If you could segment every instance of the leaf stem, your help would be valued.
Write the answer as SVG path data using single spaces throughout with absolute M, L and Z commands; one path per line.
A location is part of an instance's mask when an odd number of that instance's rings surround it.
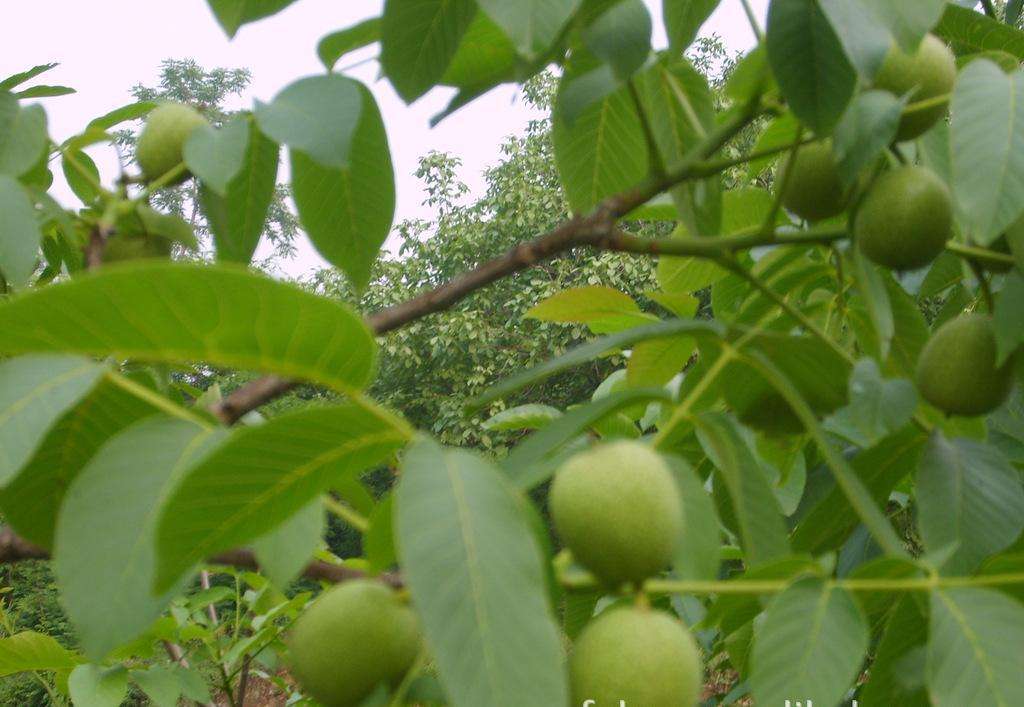
M 994 313 L 995 309 L 994 302 L 994 298 L 989 281 L 984 269 L 983 269 L 976 259 L 969 258 L 968 263 L 978 282 L 989 314 Z
M 760 43 L 764 40 L 764 35 L 756 16 L 750 4 L 749 0 L 740 0 L 747 18 L 757 42 Z

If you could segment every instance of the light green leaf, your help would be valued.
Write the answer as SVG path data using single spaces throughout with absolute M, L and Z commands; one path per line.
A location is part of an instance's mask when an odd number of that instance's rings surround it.
M 369 528 L 363 536 L 363 549 L 367 561 L 374 572 L 382 572 L 387 570 L 397 563 L 397 558 L 394 534 L 394 511 L 393 494 L 389 494 L 374 507 L 369 517 Z
M 781 511 L 765 471 L 743 437 L 739 427 L 733 419 L 721 413 L 708 412 L 695 417 L 693 421 L 700 444 L 719 472 L 733 506 L 746 561 L 752 566 L 789 555 L 789 545 Z
M 353 147 L 358 141 L 356 133 L 366 106 L 358 82 L 343 76 L 332 74 L 301 79 L 284 88 L 269 104 L 258 104 L 255 113 L 260 129 L 273 140 L 303 153 L 323 168 L 348 169 Z
M 819 135 L 828 135 L 846 108 L 856 86 L 856 73 L 847 58 L 836 34 L 826 18 L 816 0 L 773 0 L 769 8 L 766 42 L 769 60 L 780 88 L 793 111 L 801 121 Z
M 396 524 L 402 569 L 441 679 L 455 707 L 477 707 L 481 705 L 561 705 L 569 702 L 564 657 L 554 617 L 548 600 L 541 554 L 513 491 L 498 470 L 480 458 L 460 450 L 445 450 L 430 440 L 420 440 L 406 455 L 403 474 L 396 492 Z
M 317 498 L 276 528 L 254 542 L 254 550 L 261 570 L 276 587 L 284 591 L 308 564 L 319 547 L 326 527 L 325 512 L 321 500 Z
M 649 323 L 649 318 L 645 317 L 635 302 L 629 295 L 608 286 L 591 285 L 563 290 L 542 301 L 527 311 L 524 317 L 537 319 L 543 321 L 567 323 L 584 323 L 621 318 L 634 319 L 639 323 Z
M 701 480 L 689 465 L 681 457 L 665 456 L 672 471 L 679 489 L 683 512 L 683 522 L 673 564 L 673 570 L 680 580 L 711 581 L 718 577 L 722 540 L 720 527 L 712 498 L 705 489 Z
M 500 27 L 515 46 L 520 55 L 529 60 L 536 59 L 552 45 L 567 22 L 580 4 L 582 0 L 478 0 L 479 7 Z
M 366 20 L 342 30 L 329 34 L 321 39 L 317 48 L 317 54 L 327 70 L 332 71 L 341 57 L 348 53 L 365 47 L 380 40 L 381 34 L 381 18 L 375 17 Z
M 895 326 L 893 309 L 885 283 L 876 266 L 868 260 L 858 248 L 853 248 L 850 253 L 856 285 L 861 295 L 861 302 L 870 322 L 871 330 L 870 342 L 861 341 L 862 346 L 880 361 L 885 361 L 889 356 L 890 349 L 895 333 Z
M 185 162 L 191 172 L 217 193 L 224 196 L 231 182 L 242 168 L 249 149 L 250 130 L 249 128 L 250 118 L 241 114 L 235 116 L 218 129 L 206 124 L 193 131 L 187 139 L 184 149 Z
M 887 379 L 883 378 L 876 362 L 868 357 L 857 362 L 849 382 L 849 405 L 835 412 L 823 425 L 825 429 L 844 438 L 862 449 L 870 447 L 901 428 L 910 421 L 917 407 L 917 392 L 912 382 L 905 379 Z
M 758 138 L 752 151 L 757 152 L 782 148 L 793 144 L 797 139 L 801 127 L 793 113 L 788 112 L 770 121 Z M 753 160 L 747 166 L 748 176 L 752 179 L 759 177 L 763 172 L 778 160 L 782 152 Z
M 215 16 L 229 38 L 233 38 L 241 26 L 273 15 L 295 2 L 297 0 L 207 0 Z
M 255 121 L 250 118 L 247 122 L 248 128 L 247 147 L 235 176 L 226 183 L 224 194 L 219 194 L 204 182 L 200 185 L 200 201 L 212 232 L 219 260 L 248 264 L 259 244 L 274 195 L 279 164 L 279 145 L 262 133 Z
M 128 671 L 122 666 L 107 668 L 93 664 L 83 664 L 74 669 L 68 679 L 69 694 L 75 707 L 119 707 L 127 695 L 128 687 Z
M 96 200 L 100 193 L 95 185 L 100 183 L 100 175 L 98 167 L 89 155 L 82 151 L 69 149 L 62 156 L 61 163 L 62 171 L 69 186 L 76 196 L 86 205 L 92 204 Z M 86 178 L 75 165 L 82 169 L 92 176 L 92 180 Z
M 697 341 L 691 337 L 677 337 L 654 339 L 639 343 L 633 348 L 627 366 L 627 379 L 630 387 L 655 387 L 664 385 L 681 372 L 697 349 Z
M 47 144 L 47 120 L 45 111 L 38 105 L 19 107 L 17 99 L 9 93 L 0 91 L 0 175 L 21 176 L 30 170 L 40 161 Z
M 873 90 L 860 93 L 849 107 L 836 128 L 834 138 L 834 150 L 838 164 L 838 170 L 841 178 L 847 186 L 852 186 L 862 171 L 878 158 L 884 150 L 895 138 L 903 108 L 903 102 L 889 92 Z
M 40 355 L 19 357 L 0 362 L 0 463 L 0 487 L 8 484 L 37 451 L 52 426 L 85 396 L 105 371 L 104 365 L 76 356 Z
M 970 63 L 961 73 L 953 95 L 951 107 L 951 122 L 953 193 L 961 224 L 980 245 L 989 245 L 1019 218 L 1024 207 L 1024 72 L 1018 71 L 1009 75 L 989 60 L 978 60 Z
M 225 432 L 206 429 L 190 422 L 158 415 L 127 428 L 104 446 L 76 478 L 65 495 L 55 535 L 54 567 L 64 603 L 85 653 L 94 660 L 100 660 L 114 648 L 139 636 L 162 614 L 173 596 L 185 587 L 180 582 L 158 597 L 151 593 L 157 565 L 155 540 L 156 524 L 161 509 L 186 470 L 225 436 Z
M 236 430 L 222 445 L 188 470 L 162 509 L 157 534 L 159 563 L 155 590 L 166 591 L 194 565 L 214 554 L 253 542 L 293 516 L 338 481 L 345 480 L 382 462 L 402 446 L 409 436 L 404 423 L 365 402 L 360 405 L 349 403 L 332 407 L 308 409 L 276 417 L 260 425 Z
M 0 639 L 0 677 L 6 676 L 28 671 L 43 671 L 70 670 L 84 661 L 81 657 L 63 647 L 52 637 L 32 631 L 25 631 Z
M 948 440 L 939 432 L 935 432 L 928 443 L 917 476 L 916 497 L 918 508 L 918 520 L 926 548 L 933 553 L 955 545 L 955 550 L 943 566 L 944 571 L 953 574 L 973 573 L 984 559 L 1009 547 L 1024 532 L 1024 490 L 1020 473 L 996 447 L 969 439 Z
M 535 404 L 526 404 L 501 411 L 482 423 L 482 427 L 487 430 L 502 431 L 532 429 L 538 429 L 544 426 L 549 422 L 562 416 L 562 412 L 556 408 L 547 405 Z
M 127 426 L 157 410 L 153 403 L 161 400 L 147 389 L 115 373 L 107 371 L 80 400 L 51 426 L 29 462 L 0 492 L 0 509 L 5 519 L 23 537 L 44 549 L 51 549 L 58 515 L 66 490 L 100 447 Z
M 698 291 L 723 279 L 728 273 L 725 269 L 708 259 L 688 257 L 670 257 L 664 256 L 659 258 L 656 274 L 659 283 L 666 292 L 673 293 L 690 293 Z
M 182 690 L 180 680 L 176 670 L 177 666 L 155 665 L 144 670 L 131 670 L 130 675 L 131 679 L 152 701 L 156 707 L 177 707 Z
M 353 142 L 347 165 L 341 169 L 334 169 L 318 164 L 301 151 L 291 150 L 292 187 L 294 199 L 303 225 L 317 251 L 328 261 L 344 270 L 355 288 L 361 291 L 369 282 L 373 266 L 390 231 L 394 216 L 395 202 L 394 174 L 387 137 L 382 119 L 374 97 L 364 85 L 345 79 L 355 87 L 362 105 L 359 121 L 353 133 Z
M 1024 633 L 1024 606 L 997 591 L 975 588 L 956 588 L 932 592 L 930 629 L 927 662 L 928 688 L 933 704 L 937 707 L 962 707 L 966 705 L 989 705 L 1007 707 L 1024 704 Z
M 699 33 L 700 28 L 720 4 L 720 0 L 664 0 L 662 9 L 664 23 L 671 48 L 677 52 L 687 49 Z
M 229 368 L 264 371 L 314 381 L 346 392 L 363 387 L 370 381 L 374 371 L 375 344 L 364 322 L 339 302 L 322 299 L 296 287 L 235 267 L 140 262 L 129 266 L 105 267 L 102 271 L 28 293 L 0 304 L 0 353 L 11 354 L 61 351 L 157 362 L 186 363 L 201 360 Z
M 757 629 L 751 663 L 751 685 L 758 704 L 781 705 L 797 696 L 806 701 L 824 705 L 837 705 L 855 681 L 868 647 L 868 628 L 860 608 L 849 594 L 816 578 L 809 578 L 795 582 L 769 604 L 764 623 Z
M 382 24 L 382 51 L 381 60 L 385 73 L 401 97 L 407 102 L 413 102 L 440 81 L 457 51 L 460 41 L 478 10 L 474 0 L 386 0 Z
M 41 235 L 32 203 L 23 186 L 9 176 L 0 173 L 0 271 L 7 283 L 18 289 L 26 286 L 35 269 L 41 240 Z

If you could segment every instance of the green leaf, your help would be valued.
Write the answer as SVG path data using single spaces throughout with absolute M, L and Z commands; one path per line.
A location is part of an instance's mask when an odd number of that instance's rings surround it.
M 157 592 L 166 590 L 194 565 L 219 552 L 250 543 L 286 521 L 338 481 L 349 478 L 384 461 L 405 443 L 408 433 L 403 424 L 384 410 L 351 403 L 331 407 L 308 409 L 276 417 L 260 425 L 236 430 L 222 445 L 188 470 L 162 509 L 157 535 L 159 562 L 156 581 Z
M 1009 76 L 997 65 L 987 60 L 977 60 L 969 64 L 961 73 L 953 94 L 951 109 L 951 122 L 953 193 L 961 224 L 967 229 L 971 237 L 981 245 L 989 245 L 1019 218 L 1024 207 L 1024 72 L 1018 71 Z
M 874 90 L 862 93 L 853 101 L 836 128 L 833 143 L 840 177 L 847 186 L 852 186 L 864 169 L 872 164 L 895 138 L 903 108 L 903 102 L 889 92 Z
M 697 343 L 692 337 L 682 336 L 666 338 L 653 339 L 637 344 L 632 350 L 627 367 L 627 379 L 630 387 L 655 387 L 665 385 L 681 372 L 696 351 Z
M 940 19 L 946 0 L 918 0 L 914 2 L 893 3 L 889 0 L 822 0 L 822 8 L 846 49 L 848 55 L 864 77 L 870 81 L 881 66 L 889 49 L 894 42 L 899 44 L 905 52 L 914 53 L 923 38 Z
M 269 104 L 258 104 L 255 113 L 260 129 L 272 139 L 304 154 L 324 168 L 349 169 L 352 150 L 359 143 L 356 134 L 366 105 L 360 83 L 344 76 L 332 74 L 301 79 L 284 88 Z
M 889 361 L 883 368 L 890 375 L 896 374 L 910 379 L 915 375 L 917 361 L 921 350 L 930 336 L 930 331 L 918 304 L 895 279 L 891 274 L 887 272 L 881 275 L 893 313 L 894 330 Z
M 519 60 L 515 48 L 499 26 L 484 12 L 478 12 L 464 34 L 456 52 L 446 70 L 441 80 L 443 84 L 467 89 L 471 91 L 482 90 L 496 84 L 514 79 Z M 453 99 L 453 103 L 457 103 L 457 99 Z
M 984 559 L 1009 547 L 1024 532 L 1024 490 L 1020 474 L 997 448 L 987 444 L 967 439 L 948 440 L 937 431 L 928 442 L 917 477 L 916 496 L 920 529 L 926 548 L 933 553 L 955 546 L 955 550 L 943 566 L 944 571 L 953 574 L 973 573 Z
M 849 405 L 837 411 L 823 425 L 824 429 L 840 436 L 861 448 L 868 448 L 900 429 L 910 421 L 917 407 L 918 400 L 916 390 L 912 382 L 904 379 L 884 379 L 875 360 L 864 358 L 857 362 L 849 382 Z
M 394 535 L 394 495 L 390 493 L 375 506 L 369 518 L 369 527 L 363 538 L 363 547 L 365 556 L 372 570 L 376 572 L 381 572 L 385 571 L 397 563 L 397 552 Z
M 205 429 L 191 422 L 158 415 L 131 426 L 108 442 L 79 474 L 66 493 L 57 526 L 54 547 L 54 567 L 65 608 L 76 628 L 84 653 L 94 660 L 100 660 L 116 647 L 141 635 L 163 612 L 173 596 L 185 587 L 181 582 L 159 596 L 151 594 L 157 564 L 155 540 L 156 524 L 161 508 L 187 468 L 221 440 L 226 432 Z
M 678 52 L 687 49 L 697 36 L 701 27 L 720 4 L 720 0 L 664 0 L 662 10 L 664 23 L 668 36 L 671 49 Z
M 184 152 L 185 163 L 194 175 L 218 194 L 225 195 L 229 185 L 242 168 L 249 149 L 249 118 L 242 113 L 232 118 L 218 129 L 205 124 L 192 132 L 185 143 Z
M 44 85 L 39 85 L 17 92 L 15 95 L 20 99 L 51 97 L 56 97 L 74 94 L 78 91 L 74 89 L 66 86 Z
M 1024 339 L 1024 279 L 1018 271 L 1014 271 L 1006 276 L 1003 288 L 997 296 L 994 318 L 994 325 L 996 337 L 998 354 L 998 361 L 1000 365 L 1019 349 Z
M 630 347 L 640 342 L 652 339 L 669 337 L 679 334 L 685 334 L 703 339 L 710 338 L 720 338 L 726 334 L 726 328 L 717 321 L 682 319 L 677 319 L 634 328 L 592 341 L 572 349 L 564 354 L 513 376 L 489 388 L 468 403 L 467 407 L 470 411 L 478 409 L 526 386 L 568 369 L 587 362 L 608 352 Z
M 793 144 L 798 139 L 801 126 L 792 113 L 788 112 L 773 119 L 765 128 L 758 138 L 752 151 L 759 152 L 770 150 L 777 150 Z M 754 180 L 779 159 L 780 153 L 753 160 L 748 164 L 747 171 L 750 178 Z
M 915 51 L 924 37 L 938 22 L 946 5 L 946 0 L 918 0 L 914 2 L 894 3 L 889 0 L 858 0 L 870 12 L 874 14 L 891 34 L 894 40 L 907 52 Z
M 701 625 L 706 627 L 719 626 L 724 634 L 731 634 L 752 621 L 760 614 L 771 595 L 767 593 L 741 593 L 722 593 L 712 605 Z M 748 581 L 753 582 L 764 580 L 794 580 L 805 575 L 816 576 L 821 575 L 821 567 L 808 556 L 788 556 L 754 568 L 748 568 L 729 577 L 730 582 L 738 584 Z
M 326 528 L 325 512 L 321 500 L 317 498 L 272 531 L 254 541 L 253 545 L 260 569 L 278 589 L 284 592 L 308 564 L 319 547 Z
M 734 509 L 746 561 L 751 565 L 757 565 L 789 554 L 789 546 L 780 508 L 770 485 L 765 471 L 743 437 L 739 427 L 733 419 L 721 413 L 708 412 L 695 417 L 693 421 L 700 444 L 721 475 Z
M 151 101 L 142 101 L 123 106 L 93 120 L 88 124 L 86 132 L 91 130 L 104 131 L 124 122 L 143 118 L 159 105 Z
M 952 2 L 947 4 L 944 14 L 934 31 L 938 36 L 954 46 L 957 51 L 962 54 L 996 50 L 1007 52 L 1024 60 L 1024 32 L 989 17 L 972 9 L 958 6 Z
M 40 355 L 19 357 L 0 362 L 0 448 L 5 452 L 0 457 L 0 488 L 9 483 L 40 447 L 51 427 L 86 395 L 105 371 L 104 365 L 76 356 Z
M 227 183 L 223 193 L 219 193 L 206 182 L 200 185 L 200 201 L 213 235 L 219 260 L 248 264 L 259 244 L 274 195 L 279 164 L 279 145 L 262 133 L 255 121 L 249 118 L 247 146 L 239 168 Z
M 1008 0 L 1006 5 L 1004 21 L 1008 26 L 1016 27 L 1020 18 L 1022 10 L 1024 7 L 1024 0 Z
M 41 240 L 41 235 L 32 203 L 27 192 L 19 183 L 9 176 L 0 174 L 0 271 L 7 283 L 16 288 L 21 288 L 27 285 L 35 269 Z
M 386 0 L 382 24 L 382 49 L 381 60 L 384 71 L 400 96 L 408 103 L 420 97 L 440 81 L 456 53 L 461 39 L 477 12 L 476 3 L 471 0 Z
M 161 402 L 150 391 L 118 374 L 107 371 L 80 400 L 51 426 L 31 459 L 0 493 L 0 509 L 6 521 L 30 542 L 46 549 L 52 549 L 57 518 L 66 490 L 93 456 L 106 442 L 132 423 L 155 412 L 154 402 Z
M 155 665 L 144 670 L 132 670 L 129 677 L 152 701 L 156 707 L 177 707 L 182 688 L 178 671 L 179 666 Z
M 650 14 L 641 0 L 618 0 L 592 22 L 583 32 L 584 43 L 593 55 L 611 67 L 615 75 L 621 80 L 628 80 L 647 60 L 651 51 L 652 24 Z M 502 2 L 506 7 L 515 3 Z
M 135 209 L 145 233 L 150 236 L 154 236 L 162 240 L 183 245 L 186 249 L 195 250 L 198 246 L 198 242 L 191 225 L 181 217 L 172 213 L 163 213 L 145 205 L 138 205 Z
M 557 169 L 571 208 L 575 213 L 586 213 L 604 198 L 636 186 L 648 175 L 648 150 L 639 118 L 626 88 L 621 88 L 583 110 L 572 122 L 556 107 L 552 135 Z M 561 81 L 556 106 L 561 106 L 562 92 L 580 75 L 593 67 L 593 63 L 584 63 L 580 68 L 568 68 Z
M 729 273 L 713 261 L 703 258 L 661 256 L 658 262 L 656 273 L 659 284 L 667 293 L 690 293 L 698 291 L 723 279 Z
M 5 354 L 66 352 L 158 362 L 185 363 L 202 360 L 224 367 L 257 370 L 310 380 L 345 392 L 362 388 L 373 378 L 376 346 L 364 322 L 339 302 L 322 299 L 296 287 L 235 267 L 176 264 L 155 262 L 104 268 L 99 272 L 27 293 L 0 304 L 0 352 Z
M 430 440 L 420 440 L 406 455 L 403 473 L 396 492 L 396 526 L 403 574 L 422 622 L 427 644 L 454 707 L 476 707 L 480 705 L 561 705 L 569 702 L 563 652 L 547 594 L 541 554 L 513 491 L 499 471 L 481 458 L 460 450 L 445 450 Z
M 701 480 L 689 465 L 683 459 L 673 456 L 665 456 L 678 486 L 683 510 L 683 522 L 673 564 L 674 573 L 681 580 L 706 581 L 716 579 L 719 571 L 722 539 L 719 523 L 712 498 L 707 492 Z
M 997 705 L 1001 707 L 1024 704 L 1024 672 L 1020 669 L 1024 661 L 1024 606 L 1000 593 L 990 590 L 975 588 L 956 588 L 932 592 L 930 630 L 927 661 L 928 690 L 935 707 L 962 707 L 966 705 Z
M 846 497 L 825 468 L 819 467 L 809 474 L 807 493 L 797 511 L 797 525 L 791 536 L 794 550 L 818 554 L 839 548 L 857 525 L 857 520 Z M 875 502 L 880 505 L 887 501 L 892 490 L 917 468 L 926 437 L 916 427 L 907 427 L 902 431 L 859 453 L 851 460 L 850 465 Z
M 894 703 L 908 707 L 928 707 L 929 703 L 924 687 L 924 662 L 927 639 L 928 620 L 913 595 L 905 595 L 891 612 L 868 675 L 868 679 L 861 690 L 860 698 L 864 705 Z
M 353 135 L 353 142 L 347 166 L 341 169 L 334 169 L 318 164 L 301 151 L 291 150 L 292 190 L 301 221 L 317 251 L 328 261 L 342 269 L 357 290 L 362 290 L 369 282 L 373 266 L 390 231 L 395 212 L 395 195 L 394 174 L 388 142 L 380 112 L 372 95 L 364 85 L 341 78 L 355 86 L 362 102 L 361 114 Z
M 81 657 L 63 647 L 52 637 L 32 631 L 25 631 L 0 639 L 0 678 L 26 671 L 49 671 L 70 670 L 84 661 Z
M 481 10 L 489 15 L 512 42 L 520 55 L 528 60 L 539 58 L 557 39 L 562 29 L 581 4 L 581 0 L 477 0 Z
M 92 204 L 99 196 L 100 192 L 95 185 L 100 183 L 100 175 L 98 167 L 89 155 L 80 150 L 68 150 L 63 154 L 61 159 L 62 171 L 69 186 L 74 194 L 86 205 Z M 86 178 L 75 165 L 85 170 L 92 176 L 92 181 Z
M 769 61 L 783 95 L 798 118 L 818 135 L 828 135 L 847 107 L 856 86 L 856 73 L 847 58 L 836 34 L 815 0 L 773 0 L 769 8 L 766 41 Z
M 60 64 L 56 63 L 48 63 L 46 64 L 38 65 L 26 71 L 12 75 L 0 81 L 0 91 L 6 91 L 34 78 L 55 68 Z
M 74 669 L 68 679 L 69 694 L 75 707 L 119 707 L 127 695 L 128 687 L 128 671 L 122 666 L 107 668 L 93 664 L 83 664 Z
M 320 40 L 317 49 L 317 54 L 327 70 L 332 71 L 341 57 L 350 52 L 360 49 L 376 42 L 380 41 L 382 22 L 380 17 L 374 17 L 342 30 L 327 35 Z
M 37 165 L 45 150 L 48 142 L 46 113 L 39 105 L 19 107 L 17 99 L 11 94 L 0 92 L 0 175 L 21 176 Z
M 211 10 L 229 38 L 233 38 L 241 26 L 276 14 L 297 0 L 208 0 Z
M 481 424 L 484 429 L 494 431 L 509 431 L 534 429 L 539 429 L 548 423 L 562 416 L 562 412 L 556 408 L 547 405 L 535 404 L 526 404 L 501 411 Z
M 620 322 L 624 324 L 623 328 L 651 322 L 651 316 L 643 314 L 632 297 L 611 287 L 596 285 L 591 285 L 563 290 L 542 301 L 527 311 L 524 317 L 551 322 L 601 324 L 607 322 Z
M 751 685 L 758 704 L 781 705 L 797 696 L 806 701 L 824 705 L 837 705 L 855 681 L 868 647 L 869 631 L 860 608 L 849 594 L 816 578 L 807 578 L 796 582 L 772 600 L 767 609 L 765 621 L 757 630 L 751 662 Z

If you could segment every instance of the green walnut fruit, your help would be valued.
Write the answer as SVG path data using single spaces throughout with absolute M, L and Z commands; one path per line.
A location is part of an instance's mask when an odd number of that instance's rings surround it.
M 808 221 L 818 221 L 838 215 L 846 209 L 849 201 L 849 192 L 842 184 L 830 140 L 804 146 L 798 150 L 796 157 L 787 171 L 785 160 L 777 178 L 777 184 L 786 184 L 783 204 L 788 211 Z
M 639 583 L 667 567 L 671 563 L 681 530 L 682 510 L 678 490 L 670 469 L 662 459 L 647 446 L 635 441 L 622 441 L 600 446 L 573 456 L 557 472 L 550 492 L 549 503 L 557 532 L 579 562 L 607 585 L 614 587 L 626 582 Z
M 583 630 L 576 643 L 570 661 L 571 686 L 574 705 L 588 704 L 586 700 L 594 700 L 596 705 L 633 705 L 645 707 L 692 707 L 698 703 L 703 674 L 700 657 L 694 640 L 687 629 L 677 620 L 662 611 L 633 607 L 624 607 L 606 611 Z
M 885 173 L 877 179 L 864 199 L 855 217 L 854 232 L 856 240 L 863 253 L 874 262 L 893 270 L 910 270 L 925 266 L 941 253 L 952 234 L 953 217 L 950 193 L 945 184 L 929 170 L 915 166 L 906 166 Z
M 892 93 L 901 97 L 909 94 L 909 102 L 916 103 L 945 96 L 952 92 L 957 76 L 957 69 L 954 55 L 942 41 L 933 35 L 927 35 L 914 54 L 908 54 L 895 45 L 891 48 L 874 80 L 875 87 Z M 948 101 L 940 101 L 935 105 L 924 109 L 905 112 L 898 129 L 897 141 L 912 140 L 927 131 L 948 113 Z
M 1008 361 L 997 367 L 997 346 L 994 328 L 990 316 L 974 313 L 962 315 L 942 325 L 932 336 L 922 351 L 918 363 L 916 379 L 918 389 L 925 400 L 950 415 L 979 416 L 995 410 L 1006 400 L 1012 387 L 1012 363 Z
M 149 114 L 137 144 L 136 158 L 146 181 L 152 181 L 162 177 L 183 162 L 183 154 L 185 143 L 194 130 L 209 123 L 201 114 L 189 106 L 177 103 L 163 103 Z M 180 183 L 186 180 L 189 175 L 185 172 L 174 183 Z
M 301 685 L 309 694 L 328 707 L 348 707 L 360 704 L 382 683 L 397 684 L 408 671 L 419 654 L 421 642 L 417 619 L 412 611 L 399 600 L 391 589 L 370 580 L 358 580 L 338 585 L 319 597 L 298 619 L 289 640 L 290 668 Z

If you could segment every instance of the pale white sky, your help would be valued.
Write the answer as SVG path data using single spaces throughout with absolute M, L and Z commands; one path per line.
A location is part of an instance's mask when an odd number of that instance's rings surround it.
M 323 35 L 380 13 L 384 0 L 301 0 L 274 17 L 243 27 L 233 41 L 228 41 L 203 0 L 92 0 L 34 0 L 5 6 L 0 78 L 52 60 L 62 64 L 39 79 L 42 83 L 67 85 L 77 89 L 77 95 L 41 100 L 48 111 L 51 136 L 59 141 L 82 130 L 89 120 L 132 100 L 128 90 L 137 83 L 155 84 L 160 62 L 166 58 L 194 58 L 204 67 L 250 68 L 254 81 L 239 107 L 250 107 L 254 98 L 269 101 L 279 90 L 300 77 L 324 72 L 316 56 L 316 44 Z M 370 85 L 380 105 L 385 120 L 395 165 L 398 199 L 397 220 L 430 215 L 422 205 L 423 193 L 414 174 L 419 157 L 432 149 L 455 154 L 464 161 L 460 176 L 477 193 L 483 188 L 482 171 L 499 159 L 499 147 L 505 135 L 521 133 L 533 115 L 521 102 L 513 85 L 498 88 L 431 130 L 428 120 L 443 108 L 454 91 L 438 88 L 411 106 L 404 105 L 385 80 L 378 80 L 379 65 L 372 61 L 348 73 Z M 739 0 L 725 0 L 705 28 L 705 33 L 717 32 L 732 50 L 744 50 L 754 42 Z M 299 275 L 322 262 L 305 244 L 286 269 L 291 275 Z M 117 163 L 102 147 L 90 151 L 109 176 Z M 344 58 L 342 66 L 377 54 L 375 46 Z M 752 0 L 763 24 L 768 0 Z M 660 16 L 661 0 L 645 0 L 656 18 Z M 74 197 L 60 188 L 66 205 L 74 206 Z M 664 46 L 664 36 L 655 36 L 656 46 Z

